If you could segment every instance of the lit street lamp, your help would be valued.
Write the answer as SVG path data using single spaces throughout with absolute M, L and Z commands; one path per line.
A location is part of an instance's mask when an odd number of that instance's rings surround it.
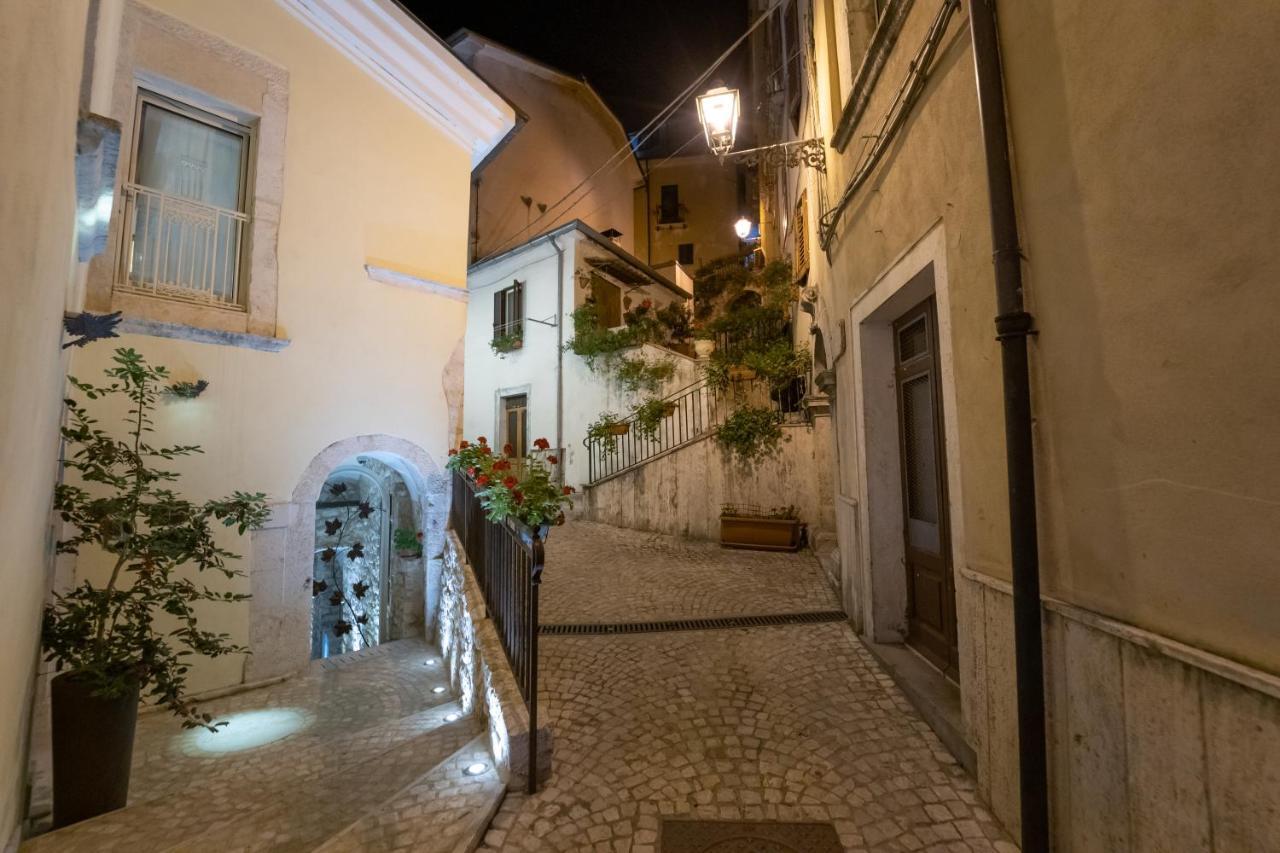
M 718 86 L 696 98 L 699 120 L 703 126 L 707 144 L 713 153 L 719 156 L 723 156 L 732 150 L 736 135 L 736 129 L 740 113 L 739 90 Z
M 740 240 L 744 240 L 748 239 L 752 228 L 752 224 L 750 220 L 744 216 L 735 222 L 734 227 L 735 232 Z

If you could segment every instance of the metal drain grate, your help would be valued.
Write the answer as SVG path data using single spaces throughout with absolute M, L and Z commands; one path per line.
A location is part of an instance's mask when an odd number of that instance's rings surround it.
M 667 819 L 662 824 L 661 850 L 665 853 L 843 853 L 843 846 L 831 823 L 787 823 L 685 820 Z
M 541 635 L 561 636 L 570 635 L 609 635 L 730 629 L 839 622 L 847 621 L 847 615 L 841 611 L 818 611 L 810 612 L 644 622 L 624 623 L 570 624 L 541 624 L 538 629 Z

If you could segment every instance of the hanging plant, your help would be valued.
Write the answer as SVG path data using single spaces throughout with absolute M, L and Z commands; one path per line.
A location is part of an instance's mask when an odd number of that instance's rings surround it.
M 610 453 L 616 449 L 617 437 L 626 434 L 629 430 L 629 424 L 617 414 L 610 412 L 603 412 L 587 427 L 587 439 L 598 442 Z
M 667 417 L 674 413 L 676 404 L 655 397 L 651 397 L 639 406 L 635 411 L 633 420 L 637 434 L 643 438 L 650 440 L 655 440 L 662 422 Z
M 208 388 L 209 384 L 207 380 L 202 379 L 194 381 L 187 381 L 175 382 L 169 385 L 166 392 L 173 396 L 186 399 L 194 399 L 198 397 Z
M 495 335 L 490 342 L 490 346 L 493 352 L 501 357 L 505 355 L 520 349 L 523 347 L 523 330 L 521 329 L 509 333 L 503 334 Z
M 757 406 L 743 406 L 728 416 L 717 432 L 717 440 L 721 447 L 743 463 L 748 463 L 775 453 L 782 439 L 781 414 L 771 409 Z

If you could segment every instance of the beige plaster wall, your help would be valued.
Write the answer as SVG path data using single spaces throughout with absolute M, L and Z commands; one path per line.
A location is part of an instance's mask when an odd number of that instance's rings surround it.
M 648 213 L 649 245 L 637 247 L 637 254 L 652 265 L 678 260 L 678 245 L 684 243 L 694 243 L 694 261 L 689 270 L 716 258 L 739 252 L 739 242 L 733 229 L 734 222 L 747 210 L 739 210 L 737 167 L 719 163 L 715 157 L 706 154 L 645 161 L 648 172 Z M 683 207 L 683 225 L 658 225 L 662 187 L 671 184 L 678 185 L 680 201 Z M 636 227 L 638 234 L 646 228 L 644 187 L 638 191 Z M 694 145 L 706 147 L 702 140 L 695 140 Z
M 1280 531 L 1280 368 L 1276 340 L 1280 309 L 1275 287 L 1280 269 L 1280 165 L 1271 142 L 1280 134 L 1280 62 L 1273 47 L 1280 36 L 1280 16 L 1271 0 L 1167 4 L 1150 0 L 1112 5 L 1101 15 L 1092 3 L 1068 2 L 1002 4 L 1000 20 L 1026 251 L 1028 291 L 1040 328 L 1033 359 L 1043 495 L 1040 503 L 1046 591 L 1076 604 L 1280 674 L 1280 574 L 1275 570 Z
M 4 618 L 0 620 L 0 828 L 0 847 L 15 841 L 24 801 L 24 760 L 41 614 L 51 553 L 50 502 L 56 473 L 64 362 L 60 349 L 62 313 L 69 305 L 75 271 L 74 232 L 76 219 L 74 165 L 78 100 L 88 3 L 76 0 L 54 3 L 2 0 L 0 8 L 0 150 L 0 233 L 4 234 L 0 274 L 6 306 L 0 313 L 0 465 L 7 495 L 0 517 L 0 540 L 5 543 L 5 558 L 0 563 L 0 589 L 4 590 Z
M 281 353 L 126 334 L 118 344 L 137 348 L 154 362 L 168 365 L 178 379 L 206 378 L 211 386 L 199 400 L 165 403 L 157 418 L 157 437 L 165 441 L 202 444 L 206 454 L 181 463 L 184 493 L 201 499 L 239 489 L 266 492 L 281 508 L 271 530 L 284 531 L 298 513 L 287 505 L 309 463 L 331 445 L 353 436 L 392 436 L 424 451 L 423 460 L 443 460 L 449 441 L 449 404 L 445 397 L 444 369 L 464 332 L 466 303 L 370 281 L 362 267 L 371 263 L 462 288 L 465 282 L 470 153 L 426 121 L 277 4 L 245 0 L 162 0 L 153 7 L 287 69 L 289 106 L 278 251 L 279 279 L 277 336 L 292 341 Z M 259 554 L 250 540 L 223 536 L 226 545 L 245 554 L 244 569 L 270 573 L 263 582 L 276 597 L 297 596 L 299 589 L 284 589 L 279 536 L 263 536 Z M 237 683 L 244 677 L 245 660 L 234 656 L 196 663 L 190 685 L 197 690 Z M 253 604 L 209 607 L 201 622 L 242 642 L 249 641 Z M 112 346 L 99 344 L 75 355 L 72 372 L 89 379 L 101 373 Z M 247 578 L 219 586 L 268 596 Z M 79 572 L 90 575 L 101 567 L 84 559 Z M 378 450 L 377 441 L 364 441 L 360 451 Z M 258 673 L 272 671 L 267 662 L 255 661 Z
M 812 426 L 783 426 L 784 441 L 777 454 L 747 466 L 735 460 L 710 436 L 601 483 L 583 489 L 583 514 L 592 520 L 617 526 L 701 539 L 718 539 L 720 510 L 723 503 L 755 504 L 765 509 L 791 505 L 797 507 L 800 519 L 814 531 L 832 531 L 836 525 L 831 501 L 830 418 L 818 417 Z
M 477 198 L 478 240 L 475 245 L 475 258 L 480 259 L 514 247 L 575 218 L 600 232 L 613 228 L 623 233 L 620 243 L 630 253 L 637 238 L 632 209 L 632 190 L 641 179 L 639 168 L 629 152 L 613 157 L 628 141 L 618 120 L 583 83 L 541 68 L 498 47 L 467 42 L 459 52 L 466 62 L 529 118 L 478 174 Z M 589 177 L 590 182 L 557 208 L 559 200 Z M 548 205 L 548 212 L 534 226 L 525 227 L 540 216 L 538 203 Z M 526 208 L 520 197 L 531 197 L 533 205 Z M 593 176 L 607 161 L 611 164 Z

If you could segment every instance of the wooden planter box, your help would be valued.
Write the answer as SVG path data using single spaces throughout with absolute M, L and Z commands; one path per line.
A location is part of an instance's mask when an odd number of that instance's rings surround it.
M 720 542 L 723 547 L 775 551 L 797 551 L 801 545 L 801 522 L 797 519 L 781 519 L 741 516 L 722 515 L 720 519 Z
M 630 428 L 630 423 L 618 423 L 616 424 L 612 424 L 605 427 L 605 432 L 610 435 L 619 436 L 627 434 Z

